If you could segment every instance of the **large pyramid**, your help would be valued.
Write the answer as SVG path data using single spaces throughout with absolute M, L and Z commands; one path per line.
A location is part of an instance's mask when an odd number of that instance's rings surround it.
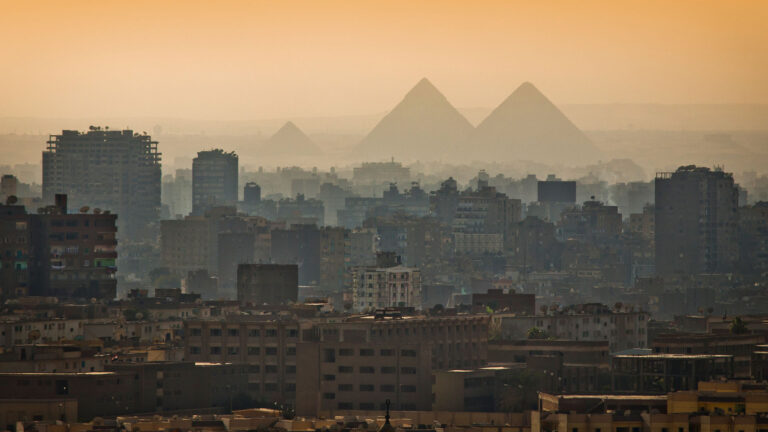
M 302 131 L 292 122 L 288 121 L 272 136 L 268 140 L 262 149 L 263 153 L 271 155 L 293 155 L 297 156 L 312 155 L 319 155 L 323 153 L 321 149 Z
M 444 159 L 446 155 L 454 155 L 460 152 L 473 132 L 473 127 L 466 118 L 453 107 L 445 97 L 434 85 L 425 78 L 417 83 L 397 106 L 383 118 L 363 140 L 357 148 L 359 155 L 367 159 L 394 157 L 407 160 L 418 159 L 434 160 Z
M 596 162 L 600 157 L 600 152 L 582 132 L 551 102 L 531 83 L 526 82 L 519 87 L 478 125 L 471 141 L 473 149 L 492 158 L 511 160 L 528 160 L 546 163 L 558 163 L 570 165 L 580 165 Z

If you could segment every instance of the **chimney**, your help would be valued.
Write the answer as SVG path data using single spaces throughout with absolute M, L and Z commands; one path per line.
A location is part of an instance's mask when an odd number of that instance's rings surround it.
M 55 206 L 60 210 L 61 214 L 67 214 L 67 195 L 65 194 L 56 194 L 55 197 Z

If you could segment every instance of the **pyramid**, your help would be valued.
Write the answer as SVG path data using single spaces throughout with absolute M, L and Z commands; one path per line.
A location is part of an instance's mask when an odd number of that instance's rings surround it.
M 267 141 L 263 148 L 263 152 L 272 155 L 294 155 L 298 156 L 309 155 L 318 155 L 323 153 L 321 149 L 302 131 L 292 122 L 288 121 L 273 135 Z
M 482 154 L 491 155 L 495 158 L 510 160 L 527 160 L 546 163 L 556 163 L 570 165 L 580 165 L 597 162 L 600 157 L 600 152 L 583 133 L 550 101 L 531 83 L 526 82 L 519 87 L 478 125 L 471 140 L 472 148 Z
M 399 159 L 422 159 L 431 160 L 444 159 L 446 155 L 457 154 L 467 142 L 474 128 L 465 117 L 454 108 L 441 92 L 424 77 L 405 96 L 373 129 L 362 141 L 357 149 L 360 156 L 369 159 L 395 157 Z

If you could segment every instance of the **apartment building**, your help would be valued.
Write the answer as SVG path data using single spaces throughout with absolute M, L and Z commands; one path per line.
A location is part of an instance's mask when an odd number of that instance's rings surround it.
M 46 149 L 43 153 L 43 201 L 52 204 L 55 194 L 68 194 L 72 208 L 87 206 L 110 211 L 121 216 L 118 222 L 122 234 L 127 239 L 147 238 L 156 234 L 149 228 L 158 221 L 161 202 L 161 155 L 158 151 L 158 143 L 145 133 L 140 135 L 131 130 L 113 131 L 92 126 L 87 132 L 65 130 L 59 135 L 51 135 Z
M 316 413 L 321 409 L 378 409 L 382 400 L 379 392 L 387 392 L 392 400 L 409 409 L 428 409 L 431 405 L 431 370 L 450 368 L 474 368 L 486 365 L 487 353 L 488 317 L 483 315 L 462 315 L 431 317 L 421 316 L 403 316 L 400 312 L 389 310 L 370 315 L 322 319 L 318 318 L 298 320 L 273 316 L 240 316 L 217 320 L 190 320 L 184 322 L 185 358 L 191 361 L 229 362 L 248 366 L 248 392 L 255 400 L 276 401 L 280 403 L 296 403 L 297 413 Z
M 358 267 L 352 269 L 352 285 L 353 311 L 367 311 L 392 307 L 411 307 L 420 309 L 422 297 L 421 274 L 418 269 L 400 266 L 386 268 L 372 267 Z
M 493 318 L 500 322 L 501 338 L 505 340 L 514 340 L 527 339 L 529 330 L 535 328 L 543 332 L 550 337 L 580 341 L 608 341 L 611 352 L 635 348 L 644 348 L 648 346 L 647 332 L 650 313 L 642 311 L 623 310 L 618 311 L 601 304 L 587 304 L 575 306 L 564 311 L 546 315 L 524 316 L 505 314 L 498 315 Z

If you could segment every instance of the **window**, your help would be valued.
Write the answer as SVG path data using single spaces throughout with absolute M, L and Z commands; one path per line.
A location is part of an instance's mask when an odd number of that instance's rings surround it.
M 193 347 L 190 347 L 190 353 L 195 355 L 200 354 L 201 350 L 200 347 L 195 346 L 191 346 Z
M 265 368 L 265 372 L 268 373 L 277 373 L 278 371 L 278 369 L 276 365 L 266 365 Z
M 331 400 L 335 399 L 335 393 L 324 393 L 323 395 L 323 399 L 330 400 Z
M 215 346 L 211 347 L 210 348 L 210 354 L 214 355 L 218 355 L 221 354 L 221 347 Z
M 380 391 L 383 392 L 394 392 L 395 390 L 395 389 L 394 385 L 390 385 L 389 384 L 385 385 L 381 385 L 380 387 Z
M 361 403 L 360 402 L 359 407 L 361 410 L 374 410 L 375 408 L 375 407 L 374 403 Z
M 191 336 L 201 336 L 202 330 L 201 328 L 191 328 L 190 332 L 191 334 Z
M 375 351 L 373 350 L 375 349 L 360 349 L 360 356 L 374 356 Z
M 341 391 L 353 391 L 353 385 L 351 384 L 339 384 L 338 386 L 338 390 Z
M 247 354 L 250 355 L 259 355 L 260 353 L 260 347 L 248 347 L 247 350 Z
M 374 367 L 366 366 L 361 366 L 359 370 L 361 374 L 362 373 L 369 374 L 373 374 L 375 371 Z
M 267 329 L 266 332 L 266 336 L 269 337 L 277 337 L 277 329 Z
M 276 383 L 265 383 L 264 387 L 265 389 L 265 391 L 274 392 L 278 390 L 278 384 Z
M 401 373 L 404 374 L 415 374 L 417 373 L 417 369 L 413 367 L 402 367 L 401 369 Z
M 287 347 L 286 350 L 286 355 L 291 356 L 295 356 L 296 354 L 296 347 Z
M 360 391 L 365 392 L 371 392 L 375 391 L 375 386 L 370 384 L 361 384 L 359 388 L 360 388 Z
M 277 355 L 277 347 L 266 347 L 265 350 L 265 354 L 271 356 Z
M 324 349 L 323 352 L 323 362 L 330 363 L 334 363 L 335 361 L 335 350 L 333 349 Z
M 415 350 L 401 350 L 401 356 L 406 357 L 416 357 L 416 355 L 417 355 Z
M 401 385 L 400 387 L 400 391 L 404 393 L 412 393 L 416 392 L 416 386 L 412 385 Z
M 338 405 L 338 409 L 344 409 L 349 410 L 353 409 L 353 404 L 350 402 L 339 402 Z
M 298 335 L 298 330 L 296 329 L 289 329 L 288 332 L 288 337 L 297 337 Z
M 354 349 L 342 348 L 340 349 L 339 350 L 339 355 L 342 356 L 353 356 L 354 354 Z
M 286 364 L 285 369 L 286 374 L 295 374 L 296 372 L 296 366 L 294 365 L 287 365 Z
M 227 332 L 228 336 L 233 337 L 237 337 L 239 334 L 239 330 L 236 328 L 229 328 Z
M 248 368 L 248 373 L 259 373 L 260 371 L 260 365 L 249 365 Z
M 259 337 L 260 335 L 260 330 L 258 329 L 249 329 L 248 332 L 248 337 Z
M 395 367 L 385 366 L 383 367 L 381 367 L 380 372 L 383 374 L 391 374 L 396 372 L 396 368 Z
M 213 337 L 218 337 L 222 335 L 222 330 L 217 328 L 211 328 L 209 334 Z
M 353 367 L 351 366 L 339 366 L 338 368 L 338 372 L 341 373 L 352 373 L 353 371 Z
M 325 381 L 335 381 L 335 375 L 331 374 L 326 374 L 325 376 L 324 374 L 322 379 Z
M 296 390 L 296 384 L 294 383 L 286 383 L 285 386 L 285 391 L 288 392 L 295 392 Z
M 380 355 L 383 356 L 393 356 L 394 354 L 394 350 L 392 349 L 381 349 L 380 351 Z
M 237 347 L 228 347 L 227 351 L 228 355 L 237 355 L 239 352 L 239 348 Z

